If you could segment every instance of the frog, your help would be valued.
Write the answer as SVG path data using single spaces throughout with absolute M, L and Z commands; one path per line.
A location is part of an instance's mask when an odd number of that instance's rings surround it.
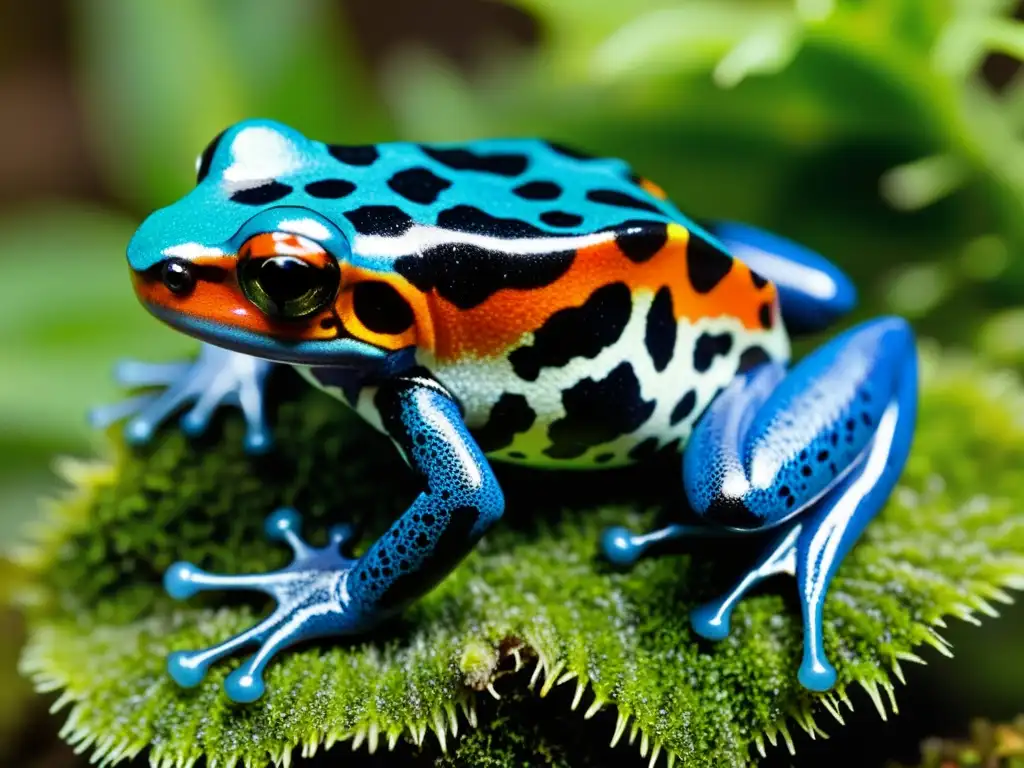
M 606 530 L 594 548 L 610 567 L 623 569 L 666 550 L 664 544 L 710 536 L 763 537 L 763 551 L 727 592 L 688 613 L 693 633 L 714 642 L 729 635 L 732 610 L 752 587 L 779 573 L 795 578 L 804 626 L 798 682 L 811 691 L 829 691 L 838 676 L 823 646 L 824 600 L 837 567 L 894 490 L 911 450 L 917 407 L 917 355 L 913 329 L 898 316 L 873 317 L 845 329 L 794 362 L 791 341 L 827 330 L 855 309 L 858 292 L 844 271 L 810 248 L 746 223 L 690 219 L 659 188 L 621 159 L 593 156 L 552 141 L 531 138 L 481 139 L 460 143 L 332 144 L 314 140 L 277 121 L 252 118 L 226 128 L 198 155 L 196 187 L 143 220 L 126 247 L 132 283 L 140 301 L 154 317 L 202 342 L 198 359 L 180 363 L 125 362 L 116 370 L 119 382 L 148 392 L 93 412 L 98 426 L 122 420 L 128 443 L 145 444 L 177 413 L 187 435 L 202 435 L 220 407 L 240 408 L 246 423 L 245 447 L 254 454 L 275 450 L 267 415 L 267 381 L 275 369 L 292 367 L 307 381 L 348 406 L 393 442 L 421 488 L 414 500 L 359 557 L 351 556 L 355 530 L 343 521 L 329 530 L 327 546 L 315 547 L 302 537 L 299 511 L 276 509 L 265 520 L 265 533 L 293 550 L 290 565 L 264 574 L 213 574 L 185 561 L 164 572 L 165 591 L 180 601 L 207 590 L 255 590 L 273 597 L 277 608 L 251 628 L 208 648 L 175 650 L 166 658 L 169 675 L 182 687 L 198 686 L 212 665 L 248 646 L 256 650 L 226 677 L 223 689 L 236 702 L 254 702 L 265 693 L 264 671 L 279 651 L 312 638 L 364 635 L 432 590 L 505 513 L 505 496 L 492 464 L 510 462 L 537 470 L 603 471 L 671 456 L 689 509 L 666 525 L 639 534 L 620 525 Z

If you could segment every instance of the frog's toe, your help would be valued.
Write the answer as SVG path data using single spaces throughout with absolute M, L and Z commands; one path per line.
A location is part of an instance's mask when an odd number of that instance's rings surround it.
M 273 446 L 273 440 L 271 431 L 264 426 L 256 429 L 248 428 L 244 440 L 244 450 L 249 454 L 255 456 L 265 454 L 271 450 Z
M 177 651 L 168 655 L 166 665 L 168 673 L 174 682 L 184 688 L 193 688 L 199 685 L 205 677 L 209 666 L 209 662 L 204 662 L 200 653 L 184 651 Z
M 188 375 L 191 363 L 186 362 L 164 363 L 151 363 L 134 360 L 122 360 L 115 364 L 113 375 L 117 384 L 126 388 L 169 386 Z
M 118 402 L 94 407 L 89 410 L 87 416 L 89 425 L 95 429 L 105 429 L 111 425 L 124 419 L 138 412 L 155 399 L 155 395 L 146 394 L 124 399 Z
M 604 557 L 614 566 L 621 568 L 627 568 L 635 564 L 643 554 L 644 546 L 633 533 L 623 526 L 615 526 L 605 529 L 602 535 L 600 545 Z
M 329 529 L 328 534 L 331 545 L 339 549 L 352 542 L 355 537 L 356 531 L 355 526 L 348 524 L 339 524 L 333 526 Z
M 721 535 L 721 533 L 707 526 L 697 525 L 687 525 L 673 523 L 644 534 L 635 534 L 621 526 L 608 527 L 602 534 L 600 545 L 604 557 L 614 566 L 620 568 L 629 568 L 642 558 L 664 551 L 666 545 L 687 539 Z
M 723 640 L 728 636 L 730 631 L 731 605 L 720 600 L 710 602 L 694 608 L 690 613 L 690 621 L 693 631 L 698 635 L 708 640 L 717 641 Z
M 178 562 L 170 566 L 164 574 L 163 582 L 164 588 L 168 595 L 177 600 L 183 600 L 191 597 L 204 589 L 204 579 L 209 575 L 191 563 L 185 562 Z
M 141 446 L 150 442 L 156 430 L 158 424 L 151 420 L 146 418 L 136 417 L 126 423 L 123 432 L 125 441 L 134 446 Z
M 246 432 L 244 445 L 246 452 L 252 455 L 258 455 L 268 452 L 273 445 L 272 433 L 266 415 L 264 401 L 264 393 L 266 374 L 266 370 L 261 370 L 243 385 L 237 393 L 238 406 L 241 410 L 246 423 Z
M 151 441 L 157 430 L 184 401 L 184 394 L 179 388 L 171 388 L 145 403 L 135 416 L 126 423 L 124 429 L 125 440 L 132 445 L 143 445 Z
M 224 683 L 224 689 L 229 698 L 240 703 L 250 703 L 259 699 L 265 691 L 265 684 L 260 673 L 249 669 L 250 664 L 246 663 L 228 676 Z
M 823 692 L 830 690 L 835 685 L 837 678 L 836 670 L 822 653 L 808 653 L 805 641 L 805 655 L 798 672 L 798 679 L 802 686 L 812 691 Z

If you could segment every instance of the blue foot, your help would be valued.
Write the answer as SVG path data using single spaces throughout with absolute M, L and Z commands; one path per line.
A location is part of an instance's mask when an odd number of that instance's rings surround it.
M 268 373 L 274 367 L 273 363 L 204 344 L 195 363 L 156 364 L 128 361 L 118 364 L 115 369 L 115 380 L 122 386 L 130 388 L 163 388 L 163 392 L 140 395 L 122 402 L 95 408 L 89 414 L 90 424 L 100 429 L 127 417 L 132 417 L 124 426 L 125 441 L 133 445 L 143 445 L 150 441 L 160 426 L 170 419 L 172 415 L 187 405 L 192 406 L 180 419 L 180 427 L 185 434 L 195 437 L 205 433 L 216 410 L 224 405 L 241 409 L 247 424 L 244 448 L 251 454 L 266 453 L 272 446 L 271 433 L 265 417 L 264 395 Z
M 357 631 L 367 626 L 366 618 L 350 600 L 347 583 L 350 570 L 356 561 L 342 555 L 339 551 L 354 536 L 351 526 L 336 526 L 331 529 L 329 544 L 322 548 L 313 547 L 302 539 L 300 533 L 301 518 L 295 510 L 283 507 L 270 515 L 265 522 L 265 531 L 270 538 L 288 543 L 294 553 L 293 562 L 283 569 L 265 574 L 226 575 L 209 573 L 189 563 L 175 563 L 164 575 L 165 590 L 175 599 L 185 599 L 205 590 L 251 590 L 263 592 L 276 599 L 277 607 L 270 616 L 251 628 L 217 645 L 197 651 L 175 651 L 167 659 L 168 673 L 177 684 L 188 688 L 195 687 L 203 680 L 211 664 L 246 646 L 259 644 L 259 649 L 225 680 L 224 688 L 230 699 L 240 702 L 252 702 L 264 693 L 263 672 L 274 655 L 284 648 L 307 639 Z

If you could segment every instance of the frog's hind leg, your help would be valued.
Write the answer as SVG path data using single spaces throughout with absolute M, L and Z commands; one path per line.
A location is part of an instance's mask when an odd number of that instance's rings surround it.
M 684 483 L 697 511 L 749 527 L 779 524 L 781 533 L 758 564 L 726 596 L 695 610 L 692 619 L 695 631 L 716 639 L 728 631 L 728 613 L 745 591 L 769 574 L 795 571 L 804 622 L 804 654 L 798 677 L 806 688 L 825 691 L 834 684 L 836 673 L 824 654 L 822 638 L 822 609 L 828 586 L 840 562 L 892 492 L 909 454 L 917 412 L 917 366 L 912 331 L 901 318 L 884 318 L 860 325 L 830 342 L 797 365 L 754 413 L 744 412 L 741 398 L 714 405 L 696 430 L 684 462 Z M 709 440 L 720 446 L 717 457 L 712 451 Z M 702 454 L 712 458 L 711 467 L 702 461 Z M 746 384 L 741 380 L 734 389 L 741 392 Z
M 812 333 L 825 328 L 856 306 L 857 296 L 855 288 L 847 276 L 824 257 L 805 247 L 787 239 L 744 224 L 729 222 L 704 222 L 707 229 L 721 241 L 730 252 L 758 274 L 774 283 L 778 291 L 783 320 L 788 330 L 793 334 Z
M 798 678 L 807 689 L 826 690 L 834 684 L 835 672 L 823 653 L 822 610 L 826 590 L 841 560 L 892 492 L 909 452 L 916 415 L 917 387 L 916 356 L 911 329 L 901 318 L 883 318 L 853 328 L 812 353 L 787 374 L 780 364 L 767 363 L 737 379 L 714 401 L 697 424 L 684 455 L 684 488 L 695 513 L 733 533 L 772 529 L 777 533 L 761 558 L 726 595 L 693 611 L 691 618 L 695 632 L 714 640 L 728 634 L 730 612 L 745 593 L 765 578 L 782 572 L 796 575 L 804 622 L 804 657 Z M 619 562 L 626 562 L 625 553 L 638 556 L 650 542 L 607 538 Z M 682 527 L 663 535 L 691 535 Z

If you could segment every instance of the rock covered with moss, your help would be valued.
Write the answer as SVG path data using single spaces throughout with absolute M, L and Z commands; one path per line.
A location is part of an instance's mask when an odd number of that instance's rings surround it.
M 288 552 L 263 539 L 263 517 L 282 503 L 301 509 L 312 541 L 322 543 L 329 523 L 346 520 L 362 524 L 364 546 L 411 499 L 416 489 L 390 444 L 325 396 L 281 380 L 275 453 L 252 460 L 241 451 L 242 424 L 229 415 L 203 443 L 190 443 L 172 428 L 146 451 L 129 451 L 115 441 L 112 462 L 64 465 L 74 487 L 53 506 L 50 522 L 27 558 L 35 583 L 26 593 L 33 633 L 21 664 L 40 690 L 58 692 L 67 717 L 64 738 L 108 762 L 145 754 L 158 766 L 260 766 L 311 757 L 344 740 L 370 754 L 403 749 L 406 761 L 441 759 L 444 765 L 517 765 L 529 754 L 547 766 L 570 766 L 581 753 L 533 716 L 533 700 L 562 685 L 571 718 L 590 719 L 591 741 L 611 744 L 621 760 L 637 752 L 653 765 L 741 766 L 790 737 L 794 725 L 814 733 L 838 725 L 850 696 L 867 694 L 881 712 L 894 707 L 894 684 L 921 644 L 947 648 L 937 630 L 944 617 L 995 613 L 993 604 L 1010 598 L 1005 589 L 1024 586 L 1024 490 L 1017 474 L 1024 465 L 1024 396 L 1017 380 L 926 351 L 919 433 L 899 490 L 843 565 L 826 602 L 827 648 L 839 671 L 839 687 L 825 696 L 806 692 L 796 682 L 802 627 L 785 578 L 737 608 L 730 638 L 716 645 L 697 640 L 687 625 L 688 608 L 722 590 L 755 550 L 729 542 L 698 542 L 688 551 L 642 563 L 629 573 L 612 572 L 598 558 L 598 534 L 609 524 L 643 529 L 680 499 L 675 463 L 625 471 L 571 475 L 502 471 L 509 507 L 504 520 L 437 589 L 393 623 L 366 637 L 309 646 L 284 654 L 267 672 L 268 694 L 254 705 L 234 706 L 220 688 L 232 664 L 218 665 L 196 691 L 178 689 L 163 671 L 168 651 L 210 645 L 249 625 L 267 606 L 247 595 L 207 595 L 176 604 L 161 591 L 161 572 L 175 560 L 186 559 L 215 571 L 260 571 L 285 565 Z M 513 702 L 496 708 L 490 701 L 498 685 Z

